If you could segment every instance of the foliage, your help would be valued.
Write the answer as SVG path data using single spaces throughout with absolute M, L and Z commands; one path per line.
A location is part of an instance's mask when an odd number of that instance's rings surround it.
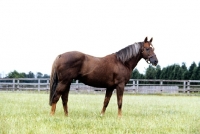
M 30 71 L 26 76 L 26 78 L 35 78 L 35 77 L 34 73 Z
M 14 71 L 9 73 L 8 76 L 8 78 L 25 78 L 26 76 L 26 74 L 24 73 L 20 73 L 15 70 Z
M 44 74 L 42 78 L 49 78 L 51 77 L 47 74 Z
M 37 72 L 37 78 L 42 78 L 43 74 L 41 72 Z
M 156 79 L 156 69 L 154 67 L 150 66 L 146 69 L 145 78 L 148 79 Z
M 136 69 L 134 69 L 132 73 L 131 79 L 137 79 L 135 78 L 139 79 L 143 79 L 144 77 L 144 75 L 139 73 L 140 72 Z
M 12 72 L 10 72 L 6 78 L 49 78 L 51 77 L 47 74 L 44 74 L 44 76 L 41 72 L 37 72 L 36 75 L 32 72 L 30 70 L 27 74 L 23 72 L 21 73 L 15 70 Z
M 141 79 L 141 76 L 146 79 L 158 79 L 181 80 L 200 80 L 200 61 L 198 65 L 198 67 L 194 61 L 187 70 L 185 63 L 181 63 L 183 64 L 181 66 L 177 64 L 170 65 L 161 69 L 161 68 L 158 64 L 156 67 L 150 66 L 146 69 L 146 71 L 144 75 L 139 73 L 139 70 L 138 72 L 137 68 L 133 70 L 132 77 L 130 78 L 135 79 Z
M 49 78 L 51 77 L 47 74 L 44 74 L 44 76 L 41 72 L 37 72 L 37 78 Z

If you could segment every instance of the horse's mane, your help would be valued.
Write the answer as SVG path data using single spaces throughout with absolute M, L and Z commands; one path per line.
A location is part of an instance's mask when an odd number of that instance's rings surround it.
M 124 63 L 130 59 L 134 56 L 134 57 L 138 55 L 136 54 L 138 54 L 140 49 L 142 45 L 142 42 L 138 42 L 136 43 L 135 43 L 126 47 L 122 49 L 117 52 L 116 53 L 117 59 Z

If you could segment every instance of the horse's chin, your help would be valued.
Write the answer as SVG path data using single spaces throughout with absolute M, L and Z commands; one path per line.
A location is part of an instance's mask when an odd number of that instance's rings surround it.
M 157 64 L 152 63 L 153 66 L 157 66 Z

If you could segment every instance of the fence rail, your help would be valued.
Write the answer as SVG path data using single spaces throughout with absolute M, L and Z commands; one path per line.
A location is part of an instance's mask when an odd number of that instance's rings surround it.
M 186 93 L 196 92 L 200 93 L 200 80 L 165 80 L 145 79 L 130 79 L 125 88 L 125 92 L 138 93 L 181 93 L 179 92 Z M 2 78 L 4 79 L 0 79 L 0 90 L 9 90 L 13 91 L 20 90 L 35 90 L 39 91 L 44 90 L 48 91 L 49 89 L 50 79 L 48 78 L 25 78 L 11 79 L 5 78 L 7 79 Z M 105 91 L 105 88 L 97 88 L 85 85 L 77 80 L 75 83 L 72 83 L 70 89 L 78 92 L 85 91 L 89 92 L 92 91 Z

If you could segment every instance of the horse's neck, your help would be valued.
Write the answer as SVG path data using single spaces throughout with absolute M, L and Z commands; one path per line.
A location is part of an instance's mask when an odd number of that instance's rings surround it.
M 127 62 L 126 61 L 126 66 L 132 71 L 136 66 L 141 59 L 142 58 L 140 54 L 132 58 Z

